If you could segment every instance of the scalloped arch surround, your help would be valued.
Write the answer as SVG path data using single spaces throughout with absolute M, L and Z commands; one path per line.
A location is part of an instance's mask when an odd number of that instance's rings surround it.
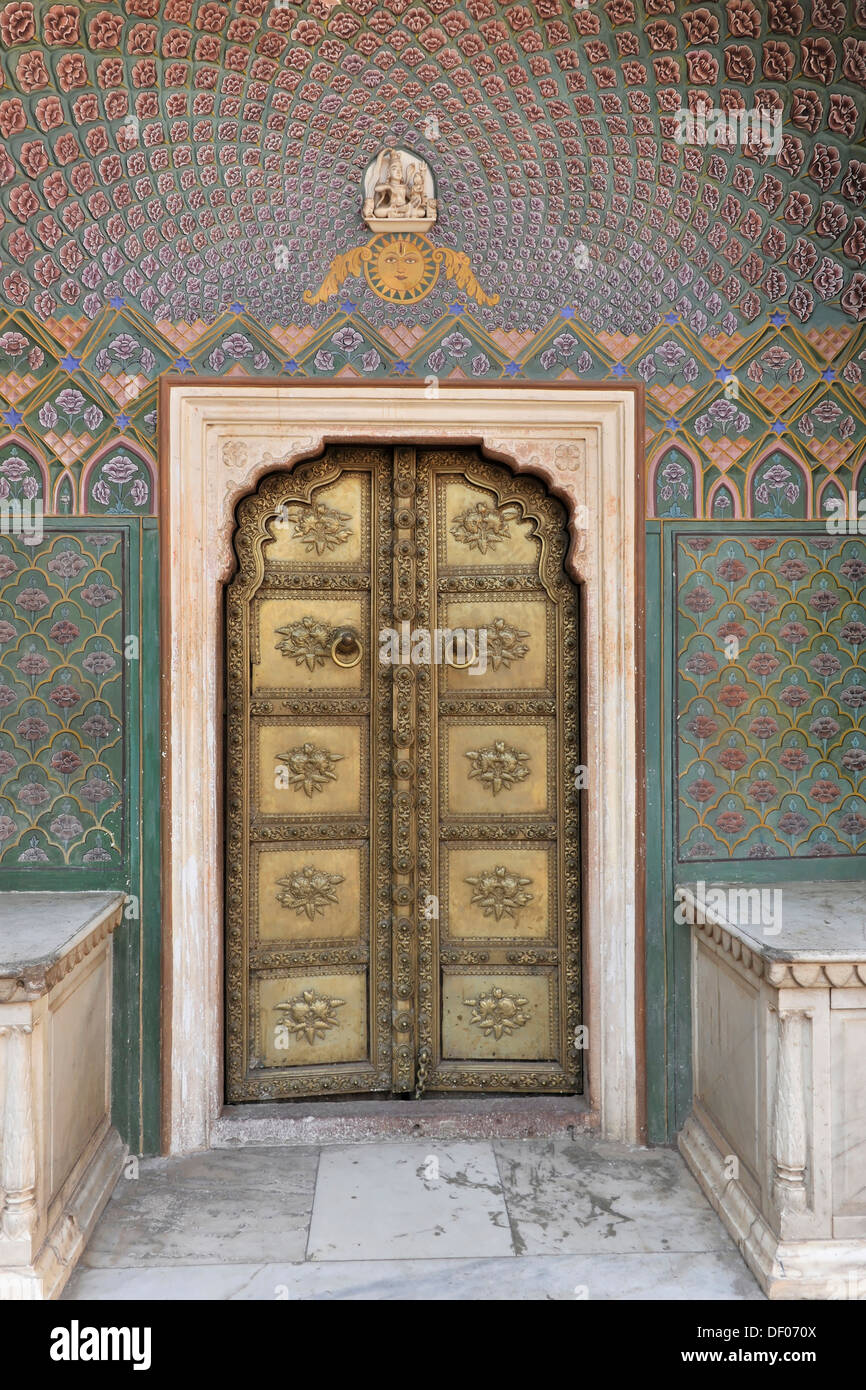
M 162 461 L 163 721 L 167 806 L 163 824 L 165 1019 L 164 1040 L 165 1148 L 174 1153 L 208 1146 L 221 1105 L 222 924 L 221 805 L 215 768 L 220 768 L 222 588 L 231 571 L 235 505 L 265 473 L 317 454 L 328 441 L 476 444 L 515 471 L 538 474 L 568 507 L 572 544 L 567 565 L 583 589 L 582 645 L 588 778 L 585 863 L 586 1014 L 592 1045 L 588 1061 L 590 1105 L 603 1134 L 633 1141 L 639 1136 L 642 1104 L 642 946 L 638 905 L 642 876 L 638 831 L 642 741 L 639 735 L 639 509 L 642 486 L 637 393 L 632 387 L 588 392 L 574 387 L 443 386 L 433 401 L 418 384 L 379 386 L 335 382 L 324 385 L 198 385 L 165 380 L 161 408 L 165 431 Z

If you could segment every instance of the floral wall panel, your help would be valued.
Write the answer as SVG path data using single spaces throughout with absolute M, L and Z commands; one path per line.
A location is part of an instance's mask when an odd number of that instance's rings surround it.
M 861 662 L 866 636 L 866 540 L 786 529 L 762 536 L 738 526 L 735 535 L 679 535 L 676 550 L 677 611 L 676 770 L 678 789 L 677 856 L 680 862 L 801 857 L 836 858 L 866 853 L 866 670 Z
M 8 885 L 26 872 L 28 886 L 35 886 L 33 871 L 41 867 L 102 870 L 122 869 L 128 860 L 128 810 L 124 803 L 127 751 L 124 638 L 129 626 L 125 608 L 127 544 L 124 532 L 107 529 L 69 533 L 49 526 L 41 542 L 28 544 L 13 534 L 0 537 L 0 570 L 3 576 L 0 615 L 0 869 Z

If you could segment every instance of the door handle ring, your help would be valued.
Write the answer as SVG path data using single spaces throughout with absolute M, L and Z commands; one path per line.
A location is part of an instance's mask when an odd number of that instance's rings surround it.
M 445 654 L 446 663 L 456 670 L 460 670 L 467 669 L 475 664 L 477 659 L 477 646 L 474 636 L 471 645 L 471 654 L 464 660 L 457 660 L 454 654 L 453 640 L 447 644 Z M 468 649 L 469 645 L 468 639 L 464 646 Z
M 351 629 L 339 629 L 335 632 L 330 649 L 331 658 L 338 666 L 345 669 L 352 668 L 361 662 L 363 655 L 363 644 L 355 631 Z

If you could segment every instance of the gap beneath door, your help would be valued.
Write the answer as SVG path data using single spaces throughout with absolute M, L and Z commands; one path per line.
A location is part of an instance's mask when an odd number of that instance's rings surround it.
M 577 1096 L 434 1098 L 419 1101 L 384 1099 L 298 1101 L 287 1103 L 224 1106 L 211 1131 L 211 1146 L 218 1149 L 257 1145 L 291 1146 L 431 1139 L 438 1140 L 529 1139 L 543 1137 L 570 1138 L 597 1125 L 597 1118 L 583 1097 Z

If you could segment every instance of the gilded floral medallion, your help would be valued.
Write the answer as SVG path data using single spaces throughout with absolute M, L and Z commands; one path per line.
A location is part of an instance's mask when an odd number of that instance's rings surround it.
M 278 880 L 281 891 L 278 895 L 278 900 L 282 906 L 295 911 L 298 916 L 304 915 L 312 921 L 317 915 L 323 915 L 328 904 L 338 904 L 338 898 L 334 890 L 336 886 L 344 881 L 343 876 L 308 865 Z
M 297 622 L 276 628 L 275 633 L 281 640 L 274 645 L 283 655 L 294 659 L 297 665 L 304 665 L 311 672 L 324 664 L 330 650 L 331 636 L 331 627 L 307 615 Z
M 329 781 L 337 781 L 336 763 L 343 760 L 343 754 L 334 754 L 309 742 L 279 755 L 282 763 L 287 769 L 288 785 L 292 786 L 296 791 L 302 789 L 309 798 L 316 792 L 321 792 Z
M 515 518 L 518 513 L 516 508 L 508 507 L 500 509 L 492 507 L 484 501 L 479 501 L 473 507 L 469 507 L 456 516 L 450 529 L 455 540 L 482 554 L 486 554 L 502 541 L 511 537 L 508 521 Z
M 504 916 L 515 919 L 519 910 L 530 902 L 534 895 L 525 891 L 532 882 L 531 878 L 512 873 L 505 866 L 499 865 L 491 869 L 481 870 L 478 874 L 467 877 L 464 881 L 473 888 L 471 903 L 481 908 L 484 917 L 493 916 L 498 923 Z
M 523 640 L 530 635 L 528 631 L 518 629 L 501 617 L 496 617 L 486 629 L 487 652 L 488 658 L 494 670 L 504 667 L 510 669 L 512 662 L 522 660 L 530 650 L 528 643 Z
M 529 774 L 528 762 L 529 754 L 508 746 L 504 741 L 497 740 L 489 747 L 476 750 L 467 750 L 465 756 L 470 760 L 471 768 L 468 774 L 470 780 L 477 779 L 495 796 L 503 789 L 509 789 L 516 783 L 523 781 Z
M 349 515 L 329 507 L 323 501 L 310 504 L 298 504 L 284 507 L 281 512 L 281 524 L 293 523 L 294 527 L 290 538 L 300 540 L 308 552 L 314 552 L 320 556 L 346 543 L 354 532 L 345 523 L 351 519 Z
M 527 1010 L 528 1000 L 524 997 L 517 995 L 510 995 L 497 985 L 473 999 L 468 999 L 463 1002 L 474 1010 L 470 1023 L 479 1027 L 486 1037 L 492 1036 L 499 1041 L 503 1035 L 509 1036 L 528 1022 L 529 1014 Z
M 276 1007 L 282 1016 L 279 1026 L 285 1029 L 299 1039 L 303 1038 L 311 1045 L 319 1038 L 324 1038 L 329 1030 L 340 1025 L 334 1011 L 345 1004 L 344 1000 L 323 995 L 314 990 L 303 990 L 298 997 L 280 1003 Z

